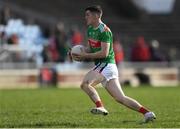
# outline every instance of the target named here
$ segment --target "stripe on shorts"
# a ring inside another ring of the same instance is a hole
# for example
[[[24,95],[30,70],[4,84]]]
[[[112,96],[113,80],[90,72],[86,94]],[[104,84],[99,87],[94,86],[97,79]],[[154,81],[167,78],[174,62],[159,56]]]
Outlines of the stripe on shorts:
[[[98,63],[94,69],[92,70],[96,70],[101,64],[102,63]]]
[[[99,72],[100,74],[103,70],[108,64],[107,62],[100,70]]]

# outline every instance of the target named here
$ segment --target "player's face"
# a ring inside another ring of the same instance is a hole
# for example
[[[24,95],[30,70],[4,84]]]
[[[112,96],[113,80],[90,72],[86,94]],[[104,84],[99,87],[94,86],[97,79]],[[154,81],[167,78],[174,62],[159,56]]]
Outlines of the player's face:
[[[87,26],[88,25],[92,25],[97,19],[96,15],[88,10],[85,12],[85,18]]]

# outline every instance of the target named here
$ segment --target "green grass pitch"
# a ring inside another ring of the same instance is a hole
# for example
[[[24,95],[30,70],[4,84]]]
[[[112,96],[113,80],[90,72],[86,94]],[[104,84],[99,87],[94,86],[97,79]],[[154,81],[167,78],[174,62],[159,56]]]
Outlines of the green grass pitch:
[[[14,127],[18,128],[25,127],[42,127],[73,128],[134,128],[180,128],[180,87],[164,88],[156,88],[141,86],[143,87],[136,88],[124,87],[124,92],[129,96],[134,98],[144,105],[148,107],[154,111],[157,115],[157,119],[153,122],[145,124],[141,123],[142,118],[143,120],[143,115],[142,115],[123,106],[114,101],[104,88],[98,88],[98,90],[106,108],[110,112],[108,116],[91,115],[90,110],[94,105],[86,95],[79,89],[46,88],[40,89],[32,89],[10,90],[0,90],[0,128],[10,128]]]

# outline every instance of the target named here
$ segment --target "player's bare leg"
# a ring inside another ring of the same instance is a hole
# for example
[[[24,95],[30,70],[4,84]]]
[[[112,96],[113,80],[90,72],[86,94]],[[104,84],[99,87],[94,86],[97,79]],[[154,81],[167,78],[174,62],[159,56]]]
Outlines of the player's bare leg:
[[[105,79],[104,78],[102,75],[95,71],[91,71],[89,72],[88,72],[84,78],[82,83],[81,86],[82,90],[85,91],[85,92],[96,105],[96,108],[93,108],[91,111],[91,113],[96,114],[101,114],[106,115],[108,114],[107,110],[103,107],[103,104],[99,96],[99,95],[94,87]]]
[[[131,109],[139,112],[143,114],[144,114],[145,118],[145,122],[152,121],[154,118],[155,120],[155,114],[152,112],[151,112],[142,106],[140,103],[133,99],[125,95],[121,87],[118,79],[111,79],[108,83],[107,81],[106,89],[115,100],[120,103],[126,106]]]

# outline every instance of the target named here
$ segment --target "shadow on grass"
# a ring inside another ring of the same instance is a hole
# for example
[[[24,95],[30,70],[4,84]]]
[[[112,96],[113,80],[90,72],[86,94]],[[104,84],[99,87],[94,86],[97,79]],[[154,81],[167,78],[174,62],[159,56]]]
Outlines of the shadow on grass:
[[[142,125],[150,123],[154,123],[154,121],[144,122],[143,120],[139,121],[131,120],[125,120],[121,122],[124,124],[128,124],[132,123],[135,124]]]
[[[80,127],[80,125],[75,123],[65,122],[60,123],[62,122],[37,122],[35,123],[26,123],[18,125],[6,125],[2,128],[22,128],[22,127],[26,128],[29,127],[27,128],[35,127],[39,128],[40,127],[67,127],[71,128]]]

